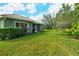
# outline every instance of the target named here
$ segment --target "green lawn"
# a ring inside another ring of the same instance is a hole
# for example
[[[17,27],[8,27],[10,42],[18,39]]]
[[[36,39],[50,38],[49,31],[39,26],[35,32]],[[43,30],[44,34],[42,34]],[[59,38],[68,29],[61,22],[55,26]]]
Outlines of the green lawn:
[[[79,40],[72,38],[71,37],[67,35],[68,34],[61,31],[57,30],[59,31],[53,30],[49,30],[51,31],[46,31],[39,33],[35,33],[23,36],[24,37],[20,37],[12,40],[8,40],[0,41],[0,55],[3,55],[1,56],[6,55],[21,56],[21,55],[24,56],[61,56],[65,55],[63,56],[69,55],[67,56],[75,55],[79,55]]]

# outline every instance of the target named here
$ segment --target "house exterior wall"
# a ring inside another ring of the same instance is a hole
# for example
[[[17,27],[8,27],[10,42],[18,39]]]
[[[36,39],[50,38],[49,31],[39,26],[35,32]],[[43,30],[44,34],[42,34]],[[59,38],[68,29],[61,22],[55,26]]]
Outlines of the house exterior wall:
[[[27,22],[23,22],[16,19],[14,22],[14,28],[16,28],[16,24],[17,22],[20,23],[25,23]],[[22,26],[18,27],[18,28],[22,28],[20,27]]]
[[[33,31],[33,24],[31,23],[29,23],[29,33],[32,33]]]
[[[17,20],[15,21],[14,22],[14,28],[16,28],[16,22],[22,23],[26,23],[27,25],[27,29],[28,27],[27,33],[32,33],[33,27],[32,28],[32,23],[28,22],[25,22]],[[21,27],[20,26],[20,28],[21,28]]]
[[[14,28],[14,20],[8,19],[9,20],[4,20],[4,28]]]
[[[32,33],[33,31],[33,26],[34,24],[30,22],[21,21],[17,19],[14,20],[6,18],[8,19],[4,20],[0,20],[0,28],[17,28],[16,26],[16,22],[21,23],[27,24],[27,30],[28,28],[27,33]],[[39,30],[42,31],[43,30],[42,25],[37,25],[36,23],[36,25],[38,29],[39,32]],[[17,27],[20,28],[24,28],[22,27],[21,26],[21,24],[20,27]]]
[[[4,20],[0,20],[0,28],[4,28]]]
[[[43,25],[40,25],[40,31],[43,31]]]
[[[41,24],[33,24],[33,32],[39,32],[43,31],[43,25]]]

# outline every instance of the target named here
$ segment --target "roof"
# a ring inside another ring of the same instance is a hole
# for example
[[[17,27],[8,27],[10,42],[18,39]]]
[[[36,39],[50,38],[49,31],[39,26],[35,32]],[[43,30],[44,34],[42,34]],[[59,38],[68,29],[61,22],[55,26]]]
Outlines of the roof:
[[[23,21],[30,22],[34,22],[32,20],[23,16],[15,14],[4,14],[0,15],[2,17],[3,17],[15,19],[17,19]]]
[[[34,21],[34,23],[39,25],[43,25],[43,23],[39,21]]]
[[[1,16],[0,14],[0,18],[4,17],[14,19],[14,20],[17,19],[23,21],[30,22],[36,24],[41,24],[41,23],[28,18],[20,15],[14,14],[2,14]]]

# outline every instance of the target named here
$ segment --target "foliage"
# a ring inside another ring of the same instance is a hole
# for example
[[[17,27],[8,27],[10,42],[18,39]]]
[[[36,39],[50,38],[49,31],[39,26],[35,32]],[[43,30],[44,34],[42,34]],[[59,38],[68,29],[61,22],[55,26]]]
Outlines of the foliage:
[[[79,18],[79,3],[75,3],[75,7],[77,18]]]
[[[79,4],[77,2],[75,5],[75,9],[76,15],[75,13],[76,16],[75,18],[76,20],[77,21],[72,24],[71,33],[71,34],[77,37],[79,37]]]
[[[53,28],[55,24],[53,16],[55,15],[52,16],[51,14],[46,14],[44,15],[43,16],[43,20],[42,20],[45,25],[46,28],[48,29],[52,29]]]
[[[71,29],[70,28],[72,27],[72,23],[75,22],[76,22],[76,14],[75,16],[76,13],[74,8],[74,10],[71,8],[73,7],[68,4],[62,4],[62,8],[60,10],[56,15],[55,20],[56,18],[56,26],[62,28],[66,29],[67,28]]]
[[[76,10],[77,8],[73,5],[66,4],[62,4],[62,8],[60,8],[60,9],[56,14],[55,16],[55,13],[49,14],[44,15],[43,17],[43,21],[46,27],[50,29],[55,28],[60,28],[64,29],[68,28],[68,29],[72,28],[72,24],[76,22],[77,22],[77,17],[76,12],[77,14]],[[72,9],[72,7],[73,7],[73,8]],[[53,16],[52,17],[52,15],[53,15]]]
[[[8,28],[4,29],[0,29],[0,38],[3,40],[7,38],[9,38],[10,39],[21,35],[25,33],[24,32],[23,29],[19,28]]]
[[[79,36],[79,22],[78,22],[74,24],[73,25],[71,29],[71,34],[75,36]]]

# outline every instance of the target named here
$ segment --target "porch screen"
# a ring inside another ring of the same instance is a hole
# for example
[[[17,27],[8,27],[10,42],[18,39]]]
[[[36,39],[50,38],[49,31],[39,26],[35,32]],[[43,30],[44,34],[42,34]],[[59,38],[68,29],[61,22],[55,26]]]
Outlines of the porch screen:
[[[16,23],[16,27],[19,27],[20,25],[17,21]]]

